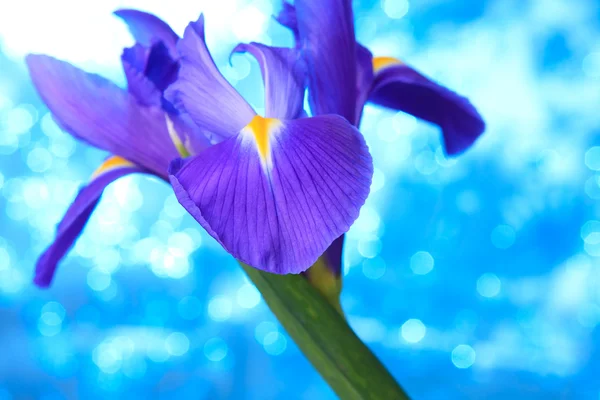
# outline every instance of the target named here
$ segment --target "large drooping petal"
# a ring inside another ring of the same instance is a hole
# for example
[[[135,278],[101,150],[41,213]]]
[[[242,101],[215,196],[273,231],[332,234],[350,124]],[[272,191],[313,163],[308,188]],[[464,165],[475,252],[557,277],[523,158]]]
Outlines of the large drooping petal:
[[[461,96],[429,79],[410,67],[392,58],[375,58],[373,62],[375,73],[375,78],[369,100],[379,105],[406,112],[416,117],[433,123],[441,127],[447,154],[456,155],[467,149],[485,131],[485,124],[481,116],[467,98]]]
[[[265,114],[266,118],[295,119],[302,116],[304,99],[305,65],[298,50],[289,48],[272,47],[257,43],[239,44],[233,52],[248,52],[257,59],[260,66],[265,87]]]
[[[137,10],[131,9],[119,9],[113,13],[125,22],[136,41],[146,47],[150,47],[155,41],[162,41],[169,51],[170,55],[174,59],[178,58],[176,47],[177,42],[179,38],[177,34],[169,27],[169,25],[157,17],[151,14]]]
[[[357,80],[357,47],[355,36],[351,0],[296,0],[295,5],[299,35],[308,66],[309,84],[309,102],[314,115],[329,114],[340,114],[353,124],[356,120]]]
[[[99,200],[105,188],[112,182],[127,174],[146,171],[119,157],[110,157],[94,174],[90,182],[80,190],[74,201],[69,207],[62,220],[58,225],[55,240],[41,256],[37,262],[34,281],[38,285],[42,287],[48,287],[53,279],[57,265],[73,244],[84,228]]]
[[[302,272],[312,265],[334,240],[347,231],[356,218],[369,192],[373,169],[371,156],[360,132],[341,117],[331,115],[287,121],[257,117],[236,136],[224,141],[185,161],[175,161],[171,167],[171,183],[180,202],[197,221],[236,258],[256,268],[279,274]]]
[[[144,107],[130,94],[100,76],[87,73],[67,63],[45,55],[28,55],[26,59],[32,80],[38,92],[60,126],[76,137],[113,154],[121,156],[164,177],[170,161],[178,156],[177,150],[170,140],[163,111],[155,107]]]
[[[185,31],[184,36],[178,43],[178,48],[181,58],[181,65],[177,81],[167,89],[166,96],[177,108],[185,110],[198,126],[212,133],[221,140],[237,134],[256,114],[251,107],[221,74],[217,68],[206,46],[204,38],[204,19],[201,15],[198,21],[189,24]]]

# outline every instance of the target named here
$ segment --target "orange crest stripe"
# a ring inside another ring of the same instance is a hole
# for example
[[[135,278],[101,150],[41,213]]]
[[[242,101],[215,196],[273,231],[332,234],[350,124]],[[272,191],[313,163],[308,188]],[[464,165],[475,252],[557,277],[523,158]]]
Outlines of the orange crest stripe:
[[[280,122],[278,119],[272,118],[265,118],[256,114],[252,120],[245,128],[249,130],[252,134],[254,139],[260,156],[263,161],[267,161],[270,156],[270,135],[272,132],[275,125]]]
[[[373,70],[375,74],[388,67],[397,65],[401,65],[404,63],[403,62],[395,58],[391,57],[374,57],[372,61],[373,66]]]
[[[93,173],[91,178],[92,180],[103,174],[115,169],[127,167],[134,167],[136,165],[126,159],[119,156],[111,156],[102,163]]]

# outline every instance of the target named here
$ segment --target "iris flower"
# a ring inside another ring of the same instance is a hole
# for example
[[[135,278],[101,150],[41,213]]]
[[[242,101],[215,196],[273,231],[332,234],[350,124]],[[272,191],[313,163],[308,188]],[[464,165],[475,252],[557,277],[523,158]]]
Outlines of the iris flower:
[[[33,82],[59,125],[74,136],[112,154],[93,175],[91,181],[81,190],[58,226],[55,240],[39,259],[34,280],[39,286],[48,286],[53,278],[57,264],[78,237],[108,184],[129,173],[148,173],[172,182],[177,198],[195,219],[237,259],[257,268],[276,273],[298,273],[308,268],[336,238],[350,228],[368,194],[372,175],[372,160],[361,134],[342,117],[334,115],[303,118],[304,64],[296,49],[275,48],[253,43],[239,45],[234,51],[251,53],[259,63],[265,83],[265,117],[259,116],[219,72],[205,44],[203,17],[188,26],[181,41],[166,23],[151,15],[133,10],[116,12],[128,25],[137,42],[135,46],[124,51],[122,61],[128,85],[127,91],[96,75],[86,73],[65,62],[43,55],[28,55],[27,62]],[[184,160],[179,155],[192,155]]]
[[[179,65],[175,48],[178,37],[167,24],[153,15],[134,10],[120,10],[114,13],[125,21],[137,42],[134,46],[123,51],[121,59],[127,81],[126,90],[97,75],[87,73],[67,63],[45,55],[28,55],[26,60],[33,83],[59,126],[77,138],[112,154],[94,173],[86,186],[81,189],[58,226],[55,240],[37,261],[34,282],[40,286],[45,287],[50,285],[58,263],[70,248],[85,226],[106,187],[112,182],[128,174],[137,173],[152,174],[166,181],[169,162],[178,157],[185,143],[190,151],[200,151],[209,145],[207,138],[189,121],[189,117],[177,112],[173,106],[164,99],[163,91],[177,76]]]
[[[179,108],[184,110],[199,127],[219,138],[219,143],[189,158],[171,163],[170,177],[176,196],[189,213],[235,258],[259,269],[279,274],[303,272],[315,262],[335,239],[348,230],[356,218],[368,194],[373,171],[371,158],[361,133],[340,115],[321,115],[307,119],[303,109],[305,85],[304,63],[296,49],[270,47],[255,43],[239,45],[234,51],[250,53],[258,61],[264,81],[265,117],[258,115],[216,69],[205,44],[202,18],[188,26],[178,45],[181,66],[177,81],[167,89],[167,97]]]
[[[295,7],[286,2],[276,20],[293,31],[296,44],[307,64],[308,74],[309,102],[313,115],[335,113],[341,115],[358,127],[364,107],[367,102],[408,113],[441,127],[445,151],[450,155],[457,155],[472,145],[485,129],[483,119],[467,99],[436,83],[401,61],[392,57],[374,57],[368,49],[356,41],[351,0],[295,0]],[[326,264],[337,277],[340,273],[343,241],[343,236],[336,240],[326,253]]]

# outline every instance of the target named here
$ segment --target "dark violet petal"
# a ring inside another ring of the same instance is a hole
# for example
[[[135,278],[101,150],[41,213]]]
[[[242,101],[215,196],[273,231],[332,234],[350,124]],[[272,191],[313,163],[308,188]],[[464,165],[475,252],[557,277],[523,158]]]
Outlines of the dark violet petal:
[[[40,55],[28,55],[26,59],[31,77],[38,92],[61,127],[76,137],[113,154],[121,156],[164,177],[170,161],[178,156],[176,149],[171,141],[167,130],[164,111],[154,107],[144,107],[131,95],[107,80],[97,75],[87,73],[67,63],[48,56]]]
[[[416,117],[438,125],[442,128],[446,154],[455,155],[462,152],[472,145],[485,129],[485,124],[481,116],[467,98],[461,96],[434,82],[407,65],[399,63],[395,63],[379,70],[376,74],[372,91],[368,99],[373,103],[408,113]]]
[[[304,111],[303,107],[304,99],[305,66],[298,50],[287,48],[272,47],[257,43],[239,44],[233,52],[249,52],[256,59],[260,66],[265,86],[265,116],[269,118],[292,119],[299,118]]]
[[[341,276],[342,266],[343,252],[343,248],[345,235],[341,235],[341,236],[334,240],[332,244],[328,248],[325,253],[325,264],[333,274],[333,275],[337,277]]]
[[[149,48],[137,42],[134,46],[124,49],[121,57],[122,61],[127,63],[132,69],[139,73],[143,74],[145,70],[149,54]]]
[[[202,14],[197,22],[189,24],[185,31],[184,36],[178,43],[178,48],[181,58],[181,65],[177,81],[166,90],[166,98],[170,101],[179,109],[185,110],[196,124],[201,128],[212,133],[221,140],[236,134],[247,124],[251,121],[255,114],[251,107],[227,81],[218,70],[206,46],[204,39],[204,20]]]
[[[298,26],[302,47],[307,62],[309,79],[309,102],[314,115],[327,114],[340,114],[353,124],[356,120],[357,82],[356,47],[351,0],[297,0],[295,3]]]
[[[128,85],[128,91],[142,104],[146,106],[153,106],[160,107],[162,103],[162,94],[155,84],[148,79],[145,74],[145,70],[149,53],[149,49],[138,43],[132,47],[124,49],[121,58],[124,71]]]
[[[156,42],[151,45],[148,56],[144,72],[145,76],[152,82],[161,93],[176,80],[179,68],[179,63],[170,55],[169,51],[163,42]]]
[[[197,221],[236,258],[256,268],[277,274],[300,273],[310,267],[335,239],[347,231],[356,218],[369,193],[373,170],[372,160],[361,133],[339,115],[330,115],[287,121],[257,117],[236,136],[228,139],[191,158],[184,165],[179,161],[171,165],[171,183],[180,202]]]
[[[89,184],[82,188],[69,208],[57,228],[56,238],[46,251],[42,254],[37,262],[34,281],[39,287],[48,287],[53,279],[57,265],[72,246],[82,231],[99,200],[105,188],[112,182],[127,174],[146,171],[119,157],[110,157],[97,171]]]
[[[179,63],[172,58],[169,53],[163,42],[155,42],[148,48],[138,43],[132,47],[124,49],[122,56],[122,62],[128,85],[128,91],[141,103],[147,106],[164,106],[163,91],[176,80],[179,67]],[[170,107],[166,107],[168,111]]]
[[[169,51],[172,58],[177,60],[177,54],[176,45],[178,40],[178,36],[169,26],[169,25],[157,17],[151,14],[137,10],[129,9],[119,9],[113,13],[125,22],[136,41],[146,47],[150,47],[155,41],[162,41]]]

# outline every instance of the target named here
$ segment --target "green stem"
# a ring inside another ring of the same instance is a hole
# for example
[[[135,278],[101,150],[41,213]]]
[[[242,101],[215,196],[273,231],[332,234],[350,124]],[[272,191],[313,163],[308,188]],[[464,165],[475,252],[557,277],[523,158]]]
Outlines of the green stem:
[[[342,399],[368,399],[395,400],[410,399],[383,365],[362,341],[356,335],[343,317],[307,279],[300,275],[277,275],[264,272],[240,263],[261,294],[272,311],[305,355],[338,396]]]

